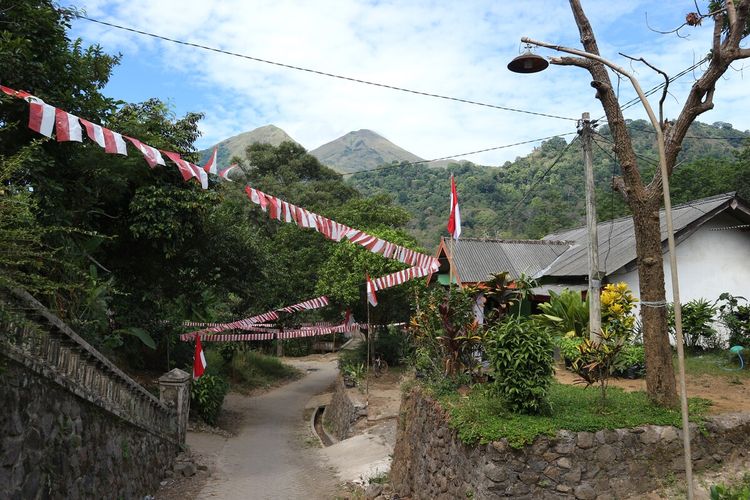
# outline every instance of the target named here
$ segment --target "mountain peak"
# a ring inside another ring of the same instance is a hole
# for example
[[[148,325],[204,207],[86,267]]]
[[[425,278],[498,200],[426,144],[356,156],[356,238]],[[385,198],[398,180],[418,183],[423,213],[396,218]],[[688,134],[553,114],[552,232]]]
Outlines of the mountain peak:
[[[272,124],[268,124],[240,134],[231,137],[222,141],[217,144],[219,161],[220,165],[228,164],[232,157],[237,156],[241,158],[245,158],[245,152],[248,146],[257,143],[269,144],[276,146],[286,141],[297,142],[282,129]],[[214,146],[201,152],[201,161],[206,162]]]
[[[344,173],[372,169],[384,164],[389,164],[394,161],[399,162],[405,161],[412,162],[423,159],[396,145],[374,131],[367,129],[360,129],[346,134],[309,152],[324,164],[339,172]]]

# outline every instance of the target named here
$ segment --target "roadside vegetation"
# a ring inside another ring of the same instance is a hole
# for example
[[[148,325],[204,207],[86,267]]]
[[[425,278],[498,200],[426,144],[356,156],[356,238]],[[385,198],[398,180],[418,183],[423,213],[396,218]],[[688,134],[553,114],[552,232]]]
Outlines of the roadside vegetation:
[[[645,367],[639,327],[634,311],[637,301],[624,283],[606,285],[602,291],[602,336],[597,340],[588,339],[588,303],[576,292],[553,293],[549,302],[540,305],[538,313],[532,313],[527,291],[536,284],[524,277],[512,283],[506,273],[501,273],[476,288],[453,289],[433,288],[423,293],[410,323],[414,345],[409,359],[424,390],[439,401],[450,416],[450,424],[465,443],[485,442],[506,438],[511,446],[519,447],[530,443],[539,435],[554,435],[558,430],[583,431],[633,427],[647,424],[680,426],[680,410],[652,404],[645,392],[629,392],[608,385],[612,377],[642,378]],[[692,301],[686,305],[684,327],[688,351],[687,370],[689,374],[734,377],[739,385],[750,376],[750,370],[740,368],[739,356],[749,353],[741,346],[750,346],[750,324],[746,299],[723,294],[715,301]],[[690,421],[701,423],[710,406],[710,401],[698,398],[690,398]],[[559,361],[556,369],[568,369],[577,375],[579,385],[564,385],[554,381],[555,350]],[[480,326],[473,311],[479,293],[486,299],[484,324]],[[733,352],[728,350],[729,345],[737,345]]]

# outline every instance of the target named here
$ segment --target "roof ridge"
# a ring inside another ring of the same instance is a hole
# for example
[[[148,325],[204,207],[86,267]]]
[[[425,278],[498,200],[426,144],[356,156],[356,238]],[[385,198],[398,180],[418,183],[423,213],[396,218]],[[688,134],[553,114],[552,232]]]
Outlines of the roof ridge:
[[[703,204],[715,201],[724,198],[728,199],[737,197],[736,190],[724,193],[710,196],[672,206],[672,210],[693,207],[697,204]],[[607,225],[633,218],[632,214],[612,219],[597,222],[597,226]],[[586,224],[582,224],[570,228],[550,233],[544,236],[545,237],[553,236],[585,228]],[[665,209],[661,207],[659,212],[661,216]]]
[[[496,243],[526,243],[531,244],[554,245],[569,245],[575,243],[567,240],[553,240],[531,239],[514,239],[492,238],[474,238],[468,237],[466,238],[459,238],[458,242],[465,241],[487,242]],[[448,240],[448,237],[440,237],[444,240]]]

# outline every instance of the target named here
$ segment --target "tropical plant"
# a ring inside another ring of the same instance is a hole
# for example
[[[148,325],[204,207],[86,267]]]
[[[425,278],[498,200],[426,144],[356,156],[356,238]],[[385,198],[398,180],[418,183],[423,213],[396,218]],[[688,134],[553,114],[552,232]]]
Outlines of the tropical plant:
[[[602,328],[606,327],[610,334],[629,340],[632,335],[636,320],[633,310],[638,299],[633,296],[626,283],[621,282],[616,284],[607,284],[602,292],[600,297],[602,320]]]
[[[606,406],[606,396],[609,378],[616,368],[619,355],[624,346],[624,339],[603,327],[597,340],[584,339],[578,347],[579,353],[578,358],[573,361],[571,368],[582,380],[588,386],[598,383],[601,391],[601,400],[602,407]]]
[[[553,374],[552,339],[547,327],[531,319],[515,316],[509,316],[502,322],[493,326],[488,332],[487,353],[493,368],[495,380],[493,386],[497,393],[502,397],[513,412],[529,414],[542,414],[549,411],[548,394]]]
[[[729,341],[731,345],[741,345],[746,346],[750,345],[750,304],[744,297],[738,296],[733,296],[726,292],[720,295],[717,301],[719,318],[720,323],[726,328],[729,333]],[[740,302],[744,300],[744,305]]]
[[[540,304],[539,307],[542,312],[539,316],[539,320],[545,323],[557,333],[564,336],[572,336],[581,337],[585,336],[588,329],[589,313],[588,301],[582,300],[580,293],[565,289],[559,294],[550,290],[550,298],[549,302]]]
[[[569,336],[556,336],[554,340],[555,345],[559,348],[560,355],[566,366],[570,366],[574,360],[578,358],[579,351],[578,346],[583,342],[583,337]]]
[[[216,422],[222,406],[224,398],[229,388],[228,384],[221,376],[208,374],[205,374],[192,382],[191,389],[191,409],[202,419],[213,426]]]

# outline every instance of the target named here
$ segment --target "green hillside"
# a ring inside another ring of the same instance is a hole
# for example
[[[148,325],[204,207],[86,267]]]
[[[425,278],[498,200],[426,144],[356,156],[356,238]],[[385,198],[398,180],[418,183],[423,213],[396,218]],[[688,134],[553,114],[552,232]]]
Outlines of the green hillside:
[[[432,249],[444,234],[448,213],[449,176],[451,172],[456,176],[463,223],[463,235],[474,237],[539,237],[550,232],[582,224],[584,220],[584,179],[580,143],[576,140],[571,146],[564,138],[555,138],[543,143],[529,155],[499,167],[488,167],[469,164],[455,164],[445,168],[406,165],[353,175],[348,182],[365,195],[387,194],[414,216],[407,226],[422,245]],[[745,148],[743,158],[737,158],[750,133],[736,130],[729,124],[719,122],[712,125],[695,123],[684,142],[679,165],[672,179],[673,202],[677,203],[736,189],[743,196],[750,197],[750,155]],[[619,175],[619,167],[614,157],[607,127],[601,127],[593,149],[599,218],[603,220],[628,213],[618,193],[613,193],[610,187],[613,175]],[[648,179],[658,164],[653,135],[646,121],[634,121],[628,124],[633,134],[636,151],[642,158],[639,166]]]

